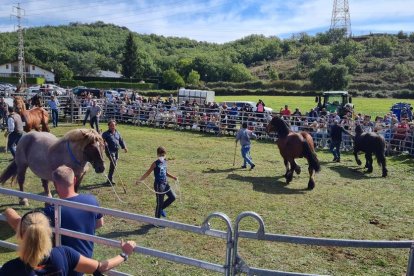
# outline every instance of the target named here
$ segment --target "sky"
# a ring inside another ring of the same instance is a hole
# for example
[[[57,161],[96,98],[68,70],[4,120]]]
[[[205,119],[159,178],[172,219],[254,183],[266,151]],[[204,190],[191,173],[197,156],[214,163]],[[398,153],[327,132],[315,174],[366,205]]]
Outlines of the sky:
[[[258,34],[288,38],[293,35],[305,32],[311,35],[329,30],[330,26],[334,0],[178,0],[70,0],[21,0],[20,7],[25,10],[22,22],[23,27],[35,27],[49,25],[66,25],[72,22],[89,23],[100,21],[126,27],[132,31],[142,34],[154,34],[166,36],[185,37],[199,41],[222,43],[236,40],[252,34]],[[372,33],[396,33],[402,30],[407,33],[414,32],[414,0],[349,0],[352,35],[357,36]],[[16,0],[0,0],[0,32],[8,32],[16,30],[17,18],[10,15],[17,14],[16,8],[17,4]],[[338,3],[347,1],[337,0]]]

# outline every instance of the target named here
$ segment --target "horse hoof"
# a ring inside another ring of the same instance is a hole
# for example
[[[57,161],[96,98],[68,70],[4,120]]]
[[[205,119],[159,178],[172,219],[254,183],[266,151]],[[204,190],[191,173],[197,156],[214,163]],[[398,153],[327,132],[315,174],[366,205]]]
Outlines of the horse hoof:
[[[356,160],[357,164],[360,166],[362,163],[360,160]]]
[[[27,198],[22,198],[24,199],[20,199],[19,204],[23,206],[29,206],[29,203]]]
[[[367,173],[372,173],[373,171],[373,169],[372,168],[368,168]]]
[[[388,173],[387,175],[387,171],[386,171],[382,173],[382,177],[387,177]]]
[[[300,166],[296,166],[295,171],[297,175],[298,173],[298,176],[301,172],[301,167]]]
[[[315,186],[315,184],[313,180],[312,180],[308,182],[308,188],[309,190],[313,190]]]

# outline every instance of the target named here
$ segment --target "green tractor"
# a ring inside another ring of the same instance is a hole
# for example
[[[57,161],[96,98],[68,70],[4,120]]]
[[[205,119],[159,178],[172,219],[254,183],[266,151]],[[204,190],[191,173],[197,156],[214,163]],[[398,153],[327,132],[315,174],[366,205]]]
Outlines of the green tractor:
[[[331,113],[336,112],[341,118],[348,113],[353,111],[352,98],[347,91],[327,91],[322,93],[322,95],[316,97],[315,101],[318,105],[317,106],[320,111],[324,108]]]

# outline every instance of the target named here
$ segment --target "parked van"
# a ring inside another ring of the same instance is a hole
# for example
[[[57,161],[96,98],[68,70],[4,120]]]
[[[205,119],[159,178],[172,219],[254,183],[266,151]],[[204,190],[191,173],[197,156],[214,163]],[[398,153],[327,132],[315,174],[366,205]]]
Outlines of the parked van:
[[[257,110],[256,103],[251,101],[225,101],[219,104],[221,105],[221,106],[225,104],[228,108],[234,107],[233,106],[235,103],[239,111],[240,110],[244,109],[247,107],[248,110],[253,110],[251,111],[256,112]],[[272,113],[273,111],[273,109],[268,107],[264,107],[265,112],[268,113]]]

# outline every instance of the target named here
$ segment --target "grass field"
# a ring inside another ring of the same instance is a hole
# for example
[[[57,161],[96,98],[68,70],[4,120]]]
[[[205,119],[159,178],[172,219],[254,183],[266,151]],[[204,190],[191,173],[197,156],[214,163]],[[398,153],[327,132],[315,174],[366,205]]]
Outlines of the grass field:
[[[301,96],[296,97],[290,96],[217,96],[216,101],[218,102],[234,100],[249,101],[257,102],[261,98],[267,106],[272,108],[276,112],[283,108],[285,104],[289,105],[290,110],[293,112],[297,106],[301,110],[303,114],[316,106],[315,97],[305,97]],[[356,112],[373,116],[379,115],[382,116],[388,112],[389,112],[393,104],[400,102],[407,102],[414,106],[414,100],[410,99],[398,99],[386,98],[382,99],[376,98],[362,98],[354,97],[353,102]]]
[[[212,136],[194,133],[129,126],[118,126],[130,149],[127,154],[121,152],[118,168],[121,175],[114,180],[124,182],[128,192],[123,195],[121,187],[116,188],[127,204],[118,202],[110,187],[102,184],[106,178],[91,171],[86,174],[80,192],[96,194],[102,206],[152,216],[155,208],[155,195],[145,187],[135,185],[135,180],[145,172],[156,157],[155,150],[161,144],[168,149],[169,171],[180,177],[182,201],[177,200],[168,210],[168,219],[194,225],[200,225],[208,214],[219,211],[227,214],[233,222],[238,214],[244,211],[256,211],[264,220],[267,232],[274,233],[320,237],[352,239],[414,240],[414,186],[413,159],[405,156],[387,158],[389,166],[389,177],[381,179],[381,172],[376,163],[372,175],[365,174],[362,168],[358,167],[350,154],[344,154],[341,163],[331,163],[332,155],[325,151],[319,151],[318,156],[322,164],[322,170],[316,177],[316,188],[312,191],[306,190],[308,177],[305,160],[299,160],[303,174],[295,177],[290,185],[286,186],[283,177],[284,171],[283,162],[274,144],[263,142],[253,142],[252,155],[257,166],[253,171],[240,169],[241,159],[239,153],[233,168],[234,138]],[[403,275],[406,270],[408,250],[357,249],[292,245],[277,243],[241,240],[239,253],[250,266],[307,273],[342,275]],[[116,239],[133,239],[143,246],[218,263],[224,260],[225,241],[170,229],[151,228],[144,224],[106,217],[105,225],[97,233],[101,236]],[[117,269],[135,275],[217,275],[209,271],[181,265],[155,258],[136,254]],[[27,180],[26,191],[37,193],[42,191],[40,181],[30,173]],[[0,195],[1,212],[8,206],[16,207],[21,213],[28,209],[16,205],[17,199]],[[119,251],[103,246],[97,246],[94,257],[101,259],[114,255]],[[9,227],[1,222],[0,235],[1,240],[16,241]],[[241,230],[257,231],[257,225],[252,219],[243,220]],[[16,253],[0,248],[0,264],[14,257]],[[11,155],[1,152],[0,157],[0,169],[5,168]],[[58,135],[62,135],[75,126],[61,126],[51,131]],[[224,229],[224,224],[214,219],[212,227],[216,229]],[[31,207],[39,206],[37,202],[31,201]],[[152,176],[146,182],[151,186]],[[266,104],[271,100],[263,97]]]

